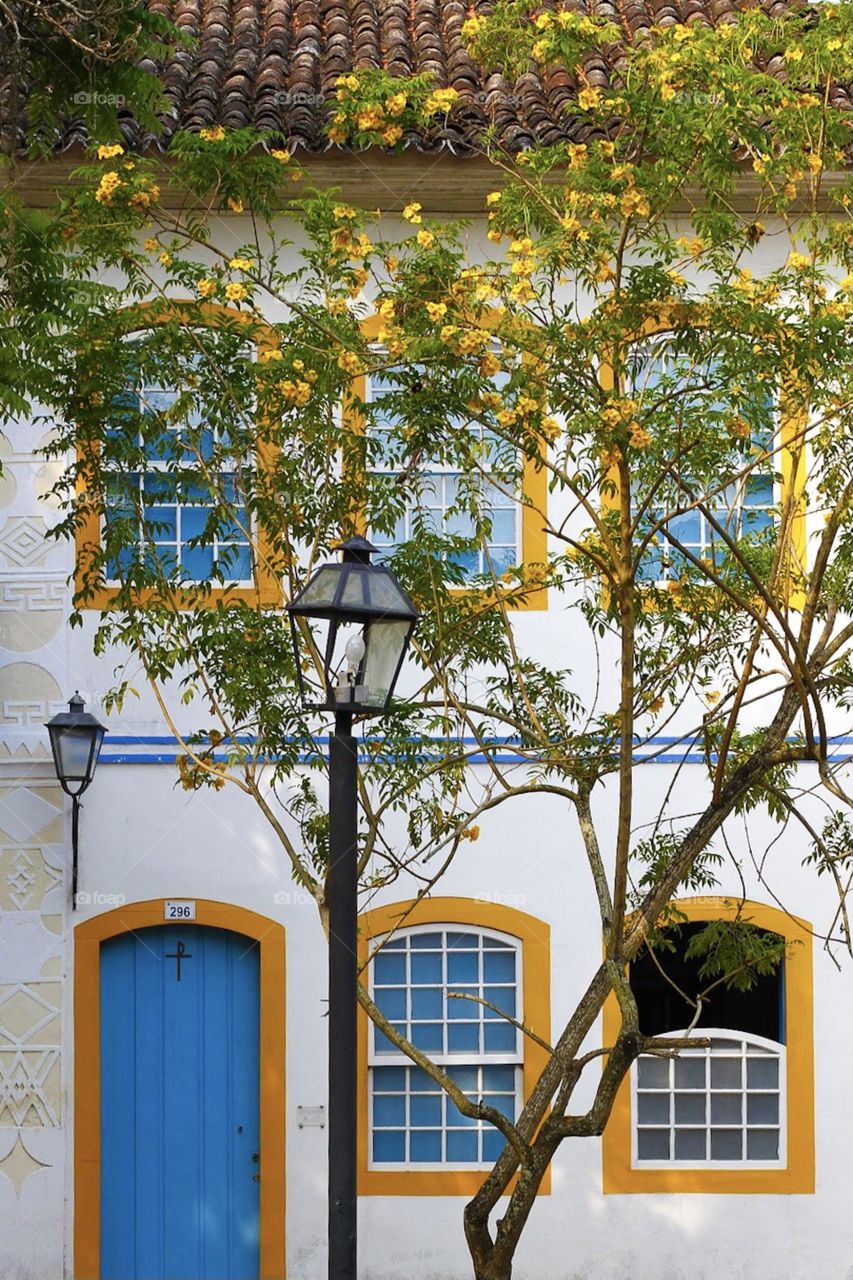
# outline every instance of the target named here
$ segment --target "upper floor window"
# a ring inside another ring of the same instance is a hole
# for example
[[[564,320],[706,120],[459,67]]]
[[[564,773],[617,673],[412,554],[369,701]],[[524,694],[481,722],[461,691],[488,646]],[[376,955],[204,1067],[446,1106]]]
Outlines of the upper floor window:
[[[370,966],[373,999],[395,1028],[445,1070],[463,1092],[514,1119],[519,1105],[524,1048],[520,1031],[500,1013],[521,1019],[521,969],[518,941],[486,930],[425,926],[407,930],[384,943]],[[446,1093],[374,1027],[370,1044],[370,1159],[372,1166],[480,1166],[493,1164],[506,1140],[492,1125],[463,1116]]]
[[[523,557],[521,507],[507,477],[518,466],[513,451],[504,440],[477,423],[466,422],[459,418],[452,423],[468,433],[470,465],[463,470],[458,459],[436,456],[419,460],[411,485],[411,497],[399,513],[393,530],[370,529],[370,539],[386,552],[416,538],[422,530],[459,543],[444,550],[441,557],[458,565],[464,581],[499,576],[520,563]],[[372,374],[367,381],[367,401],[384,401],[373,420],[372,433],[377,446],[370,467],[375,475],[395,476],[410,468],[411,460],[398,445],[399,421],[385,398],[405,385],[401,375],[390,370]],[[506,384],[507,376],[502,373],[495,378],[496,388]]]
[[[720,569],[729,555],[727,540],[767,543],[773,528],[780,495],[774,458],[775,402],[762,383],[756,384],[748,395],[740,382],[734,382],[734,400],[728,399],[733,381],[715,358],[671,346],[670,340],[663,338],[636,345],[626,375],[631,396],[645,406],[643,417],[673,438],[673,464],[670,476],[656,475],[632,497],[635,510],[643,509],[637,533],[650,539],[638,576],[640,580],[662,584],[678,580],[690,567],[693,557]],[[703,455],[701,432],[709,427],[731,444],[726,458],[714,449],[712,466]]]
[[[191,392],[201,359],[198,355],[184,360],[186,378],[181,385],[166,385],[162,378],[146,370],[144,361],[135,362],[128,390],[117,408],[116,420],[107,437],[118,437],[130,427],[137,442],[140,467],[108,474],[104,521],[107,529],[121,520],[132,534],[106,566],[107,582],[122,582],[140,557],[165,577],[200,583],[217,575],[226,583],[251,584],[252,562],[248,519],[242,490],[244,469],[229,447],[228,431],[205,422]]]

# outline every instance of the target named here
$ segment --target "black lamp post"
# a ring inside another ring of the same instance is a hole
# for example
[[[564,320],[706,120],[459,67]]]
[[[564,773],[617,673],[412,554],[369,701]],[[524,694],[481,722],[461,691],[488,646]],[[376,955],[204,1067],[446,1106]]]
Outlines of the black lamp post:
[[[334,712],[336,722],[329,749],[329,863],[328,878],[329,942],[329,1145],[328,1280],[356,1280],[357,1191],[356,1186],[357,1085],[356,1081],[357,945],[357,749],[352,730],[354,716],[382,714],[388,707],[418,613],[390,570],[370,562],[375,548],[361,536],[344,542],[342,562],[322,565],[287,609],[290,616],[301,696],[306,707]]]
[[[57,776],[62,788],[72,799],[72,910],[76,909],[78,858],[79,799],[92,782],[106,729],[94,716],[85,711],[85,700],[76,692],[69,702],[69,711],[56,714],[46,725],[49,736]]]

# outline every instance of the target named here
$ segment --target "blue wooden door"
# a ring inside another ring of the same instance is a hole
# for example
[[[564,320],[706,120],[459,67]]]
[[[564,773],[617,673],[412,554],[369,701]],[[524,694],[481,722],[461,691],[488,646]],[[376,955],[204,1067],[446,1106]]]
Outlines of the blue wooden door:
[[[255,1280],[259,1273],[259,968],[257,943],[233,932],[194,925],[171,925],[128,933],[102,943],[100,964],[101,1098],[101,1280]]]

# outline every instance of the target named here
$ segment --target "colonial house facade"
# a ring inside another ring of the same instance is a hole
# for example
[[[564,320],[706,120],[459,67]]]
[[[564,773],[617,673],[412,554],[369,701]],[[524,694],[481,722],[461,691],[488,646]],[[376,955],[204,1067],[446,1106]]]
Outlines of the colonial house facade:
[[[314,900],[295,883],[259,810],[236,790],[188,792],[176,786],[178,745],[150,691],[110,716],[100,706],[115,664],[92,653],[97,608],[85,609],[82,628],[69,628],[76,548],[46,536],[59,515],[51,491],[61,466],[38,452],[49,427],[19,420],[0,441],[0,1276],[12,1280],[170,1280],[174,1277],[319,1280],[326,1268],[326,949]],[[832,916],[831,887],[804,868],[798,833],[785,831],[771,890],[741,825],[729,831],[736,857],[722,868],[719,890],[681,902],[689,924],[726,917],[746,898],[751,921],[791,942],[782,968],[746,995],[719,1001],[709,1045],[673,1059],[642,1059],[624,1085],[603,1138],[571,1139],[560,1147],[517,1254],[518,1280],[706,1280],[715,1275],[851,1280],[853,1256],[847,1155],[853,1131],[851,971],[837,966],[811,930]],[[562,81],[484,79],[462,48],[462,3],[177,3],[169,11],[199,42],[162,73],[172,109],[160,147],[178,129],[255,124],[288,136],[318,183],[340,186],[352,202],[380,209],[391,234],[404,204],[417,199],[431,216],[466,214],[470,260],[487,256],[484,198],[494,179],[470,144],[489,121],[512,149],[564,135]],[[467,1089],[511,1114],[542,1068],[543,1049],[475,1002],[463,1013],[441,995],[451,984],[512,1011],[547,1043],[577,1005],[601,950],[591,888],[577,876],[579,853],[554,801],[541,795],[482,818],[480,834],[372,966],[371,988],[378,1005]],[[358,1052],[360,1273],[367,1280],[461,1280],[471,1274],[461,1212],[503,1143],[491,1126],[469,1121],[363,1018]],[[380,63],[396,75],[431,70],[468,103],[431,150],[414,136],[399,156],[323,149],[323,105],[340,73]],[[77,689],[108,727],[97,773],[81,807],[77,909],[71,903],[70,807],[56,779],[44,726]],[[682,744],[659,740],[636,763],[643,809],[649,819],[673,786],[687,798],[703,761]],[[514,619],[520,643],[533,653],[566,648],[564,613],[546,591]],[[54,159],[23,167],[28,198],[43,203],[64,179],[83,141],[71,129]],[[651,1033],[680,1027],[653,967],[636,974],[641,1012]],[[506,506],[492,553],[515,561],[540,554],[519,510]],[[416,883],[377,894],[361,921],[363,946],[387,932]],[[652,6],[619,4],[613,10],[635,31],[656,21]],[[236,246],[245,239],[245,214],[222,215],[221,235]],[[573,655],[579,678],[595,679],[592,654]],[[171,711],[184,730],[194,726],[176,696]],[[127,122],[128,146],[154,147]],[[758,845],[762,814],[749,818]],[[609,1043],[606,1017],[596,1043]]]

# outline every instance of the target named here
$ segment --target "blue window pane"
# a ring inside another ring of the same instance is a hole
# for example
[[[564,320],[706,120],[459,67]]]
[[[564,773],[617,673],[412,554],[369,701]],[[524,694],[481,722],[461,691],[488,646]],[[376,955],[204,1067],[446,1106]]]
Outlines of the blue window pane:
[[[252,577],[251,556],[249,546],[244,544],[239,546],[231,546],[220,549],[219,566],[225,577],[233,581],[246,581]]]
[[[504,1115],[510,1120],[514,1119],[515,1113],[515,1099],[513,1095],[503,1095],[485,1094],[483,1098],[484,1104],[489,1106]]]
[[[515,547],[516,537],[516,518],[514,509],[493,509],[491,513],[491,536],[490,541],[496,544],[503,544]]]
[[[452,1080],[467,1094],[474,1096],[479,1090],[478,1069],[474,1067],[453,1066],[448,1068],[447,1073]],[[490,1067],[484,1070],[490,1072],[502,1069]],[[499,1088],[498,1084],[493,1084],[492,1087]]]
[[[448,1098],[447,1107],[447,1125],[451,1128],[476,1128],[478,1121],[474,1118],[463,1115],[452,1101]],[[477,1100],[475,1096],[473,1100]]]
[[[177,537],[177,512],[175,507],[169,507],[153,506],[146,509],[144,525],[146,534],[158,541],[175,541]]]
[[[442,1124],[442,1102],[441,1097],[424,1094],[411,1097],[410,1104],[410,1124],[415,1127],[436,1127]]]
[[[406,980],[406,967],[404,955],[389,955],[385,948],[373,959],[374,984],[378,985],[395,984],[403,984]]]
[[[406,1069],[402,1067],[378,1067],[373,1069],[372,1074],[374,1092],[393,1091],[404,1091],[406,1083]]]
[[[509,1065],[498,1065],[496,1066],[485,1066],[482,1070],[482,1081],[484,1091],[495,1092],[515,1092],[515,1079],[516,1069]]]
[[[502,987],[496,988],[486,987],[484,991],[484,998],[511,1016],[515,1017],[515,989],[511,987]],[[485,1017],[494,1019],[500,1016],[493,1011],[485,1007]]]
[[[135,562],[135,555],[132,548],[122,548],[116,557],[110,560],[106,566],[106,575],[108,581],[120,581],[127,577],[132,570]]]
[[[488,570],[498,576],[515,566],[518,562],[518,555],[515,547],[499,547],[489,544],[489,555],[491,566],[484,565],[484,571]]]
[[[182,536],[185,541],[201,537],[205,534],[211,515],[210,507],[194,506],[181,506],[181,522]]]
[[[468,1163],[476,1163],[478,1159],[478,1138],[476,1132],[448,1132],[446,1140],[446,1157],[449,1162]]]
[[[382,1033],[378,1027],[374,1027],[374,1048],[376,1052],[398,1052],[396,1046]],[[397,1032],[405,1037],[406,1034],[406,1025],[392,1024]]]
[[[176,502],[177,490],[176,478],[163,472],[146,472],[142,478],[142,488],[146,502]]]
[[[432,1092],[436,1093],[440,1092],[440,1086],[435,1083],[428,1075],[419,1068],[410,1068],[410,1090],[413,1092]]]
[[[479,1022],[467,1023],[459,1022],[448,1025],[448,1052],[479,1051]]]
[[[425,1051],[441,1050],[443,1046],[442,1037],[442,1023],[421,1023],[412,1025],[411,1032],[411,1041],[414,1046]]]
[[[486,952],[483,959],[484,973],[484,981],[493,983],[515,982],[516,975],[515,954],[512,950],[502,952]]]
[[[184,547],[181,554],[181,567],[185,576],[194,581],[201,581],[209,578],[213,569],[213,548],[203,547],[188,548]]]
[[[464,577],[469,578],[473,576],[481,571],[479,553],[475,552],[466,553],[460,552],[448,557],[449,561],[456,565],[462,570]]]
[[[449,1020],[456,1021],[463,1021],[479,1018],[482,1006],[471,1000],[454,998],[454,995],[469,994],[475,996],[480,995],[478,986],[464,987],[455,985],[449,990],[447,1002],[447,1015]]]
[[[228,542],[244,542],[247,536],[248,518],[244,507],[239,506],[233,509],[233,519],[223,519],[218,529],[218,535],[221,541]]]
[[[456,952],[450,951],[447,957],[447,982],[452,985],[459,983],[476,982],[478,978],[478,956],[476,952]]]
[[[485,949],[510,950],[514,948],[508,943],[491,935],[486,935],[483,939],[483,946]]]
[[[374,992],[376,1002],[381,1012],[390,1020],[405,1019],[407,1015],[406,1002],[406,988],[379,988]]]
[[[484,1047],[486,1051],[513,1051],[516,1046],[516,1030],[510,1023],[494,1021],[484,1025]]]
[[[441,950],[443,945],[441,933],[419,933],[410,935],[410,948],[413,950]]]
[[[410,1158],[412,1162],[436,1163],[441,1161],[441,1133],[428,1131],[424,1132],[418,1131],[413,1131],[410,1136]]]
[[[700,545],[701,535],[701,518],[698,512],[693,511],[672,518],[667,524],[672,535],[678,542],[691,547]]]
[[[411,954],[411,979],[413,983],[426,984],[440,984],[442,980],[442,959],[440,954]]]
[[[373,1134],[373,1157],[375,1162],[401,1163],[405,1161],[405,1133],[401,1131],[380,1131]]]
[[[483,1158],[484,1162],[493,1163],[497,1160],[506,1144],[503,1135],[496,1129],[490,1127],[484,1130],[482,1138],[483,1152]]]
[[[418,1019],[434,1019],[441,1018],[443,1013],[443,998],[441,990],[428,988],[413,988],[411,994],[411,1017]]]
[[[758,509],[752,510],[744,509],[742,516],[742,530],[743,535],[760,533],[771,527],[774,523],[772,513]]]
[[[752,475],[747,482],[744,497],[744,504],[750,506],[759,505],[772,506],[774,501],[772,476],[764,476]]]
[[[175,552],[167,547],[155,546],[154,550],[146,553],[145,558],[146,568],[151,572],[158,572],[164,576],[169,576],[174,573],[177,562]]]
[[[374,1125],[379,1127],[396,1126],[405,1126],[405,1097],[392,1095],[386,1096],[378,1095],[373,1098],[373,1117]]]
[[[382,952],[385,953],[393,951],[405,951],[406,946],[406,942],[405,938],[395,938],[387,941],[382,944]]]
[[[477,951],[479,947],[479,940],[478,936],[470,933],[452,932],[448,932],[447,937],[447,945],[449,950],[462,950]]]

